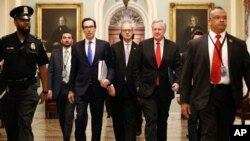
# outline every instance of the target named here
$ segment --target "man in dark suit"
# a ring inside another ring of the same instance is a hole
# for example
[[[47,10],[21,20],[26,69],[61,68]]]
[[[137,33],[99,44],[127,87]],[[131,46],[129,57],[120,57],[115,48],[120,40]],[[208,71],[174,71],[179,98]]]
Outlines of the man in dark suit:
[[[120,34],[121,40],[111,46],[112,54],[114,57],[114,67],[115,71],[113,83],[114,87],[116,91],[116,95],[113,97],[111,97],[111,102],[110,100],[113,125],[116,141],[136,141],[136,114],[137,94],[135,86],[134,87],[133,67],[138,56],[138,46],[133,40],[133,29],[132,24],[128,22],[123,22],[121,28],[121,32]]]
[[[188,50],[186,60],[183,69],[181,91],[181,104],[182,112],[187,118],[192,111],[190,111],[190,105],[192,105],[199,113],[201,128],[201,141],[229,141],[229,128],[233,123],[235,118],[236,108],[240,106],[242,102],[243,93],[242,90],[243,86],[242,81],[242,76],[246,81],[247,88],[250,89],[250,57],[245,42],[225,32],[227,21],[227,13],[220,7],[213,7],[209,14],[209,19],[208,23],[210,27],[210,31],[202,37],[188,42]]]
[[[169,114],[169,109],[171,101],[174,97],[174,92],[178,91],[179,87],[179,78],[181,71],[180,53],[179,53],[177,45],[173,42],[164,38],[164,34],[166,30],[166,24],[161,20],[155,20],[152,24],[152,28],[153,38],[148,39],[141,42],[139,49],[140,55],[140,59],[139,64],[135,65],[134,72],[137,75],[135,83],[138,93],[139,101],[142,106],[142,110],[145,116],[146,121],[145,134],[146,141],[167,141],[167,122]]]
[[[110,46],[108,42],[95,38],[96,24],[95,20],[88,18],[84,18],[82,21],[82,28],[86,38],[83,40],[76,43],[72,48],[72,64],[70,75],[70,90],[68,96],[69,101],[76,104],[76,113],[77,111],[75,135],[76,141],[86,141],[86,135],[85,131],[87,126],[87,121],[88,117],[87,108],[90,104],[91,119],[92,141],[100,141],[102,125],[103,112],[104,100],[107,93],[106,89],[110,83],[113,78],[114,71]],[[98,63],[100,60],[104,60],[107,66],[107,78],[99,82],[98,79]]]
[[[69,78],[69,75],[71,67],[71,47],[73,43],[72,33],[66,32],[62,34],[61,39],[61,43],[62,47],[60,48],[54,49],[51,55],[50,62],[48,68],[48,76],[49,84],[48,99],[53,100],[51,99],[56,100],[57,110],[59,115],[59,119],[61,130],[63,134],[64,141],[70,141],[70,137],[72,129],[73,122],[74,116],[74,108],[75,108],[74,104],[69,103],[67,96],[68,96],[69,86],[68,82]]]

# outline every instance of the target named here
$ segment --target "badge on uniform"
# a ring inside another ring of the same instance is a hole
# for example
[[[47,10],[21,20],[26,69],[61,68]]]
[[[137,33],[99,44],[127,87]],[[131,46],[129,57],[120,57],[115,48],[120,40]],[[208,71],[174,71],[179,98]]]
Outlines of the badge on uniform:
[[[222,76],[226,76],[227,74],[227,70],[225,66],[222,66],[221,69],[221,74]]]
[[[35,43],[31,43],[30,48],[33,50],[37,49],[36,48]]]

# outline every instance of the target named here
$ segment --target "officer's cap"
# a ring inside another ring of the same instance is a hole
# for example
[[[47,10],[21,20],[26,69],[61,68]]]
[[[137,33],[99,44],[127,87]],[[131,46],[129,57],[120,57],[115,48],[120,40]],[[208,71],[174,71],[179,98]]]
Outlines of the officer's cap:
[[[27,6],[21,6],[17,7],[11,10],[10,12],[10,16],[15,19],[17,18],[20,19],[30,19],[30,17],[33,13],[33,9],[31,7]]]

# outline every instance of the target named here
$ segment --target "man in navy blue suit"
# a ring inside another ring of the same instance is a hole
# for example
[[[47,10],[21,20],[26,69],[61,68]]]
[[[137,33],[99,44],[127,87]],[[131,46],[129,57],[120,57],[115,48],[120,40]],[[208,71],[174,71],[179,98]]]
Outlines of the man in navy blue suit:
[[[71,47],[73,43],[72,33],[66,32],[61,34],[61,43],[62,47],[53,50],[48,68],[48,76],[49,84],[48,99],[52,99],[56,100],[57,110],[59,115],[59,119],[60,125],[63,135],[64,141],[70,141],[70,137],[72,129],[73,122],[74,116],[74,108],[75,108],[74,104],[69,103],[67,96],[68,96],[69,86],[68,82],[69,78],[69,75],[71,67]]]
[[[76,109],[77,115],[75,128],[75,137],[76,141],[86,141],[86,135],[85,131],[87,126],[88,115],[87,110],[88,105],[90,105],[92,138],[92,141],[100,141],[102,125],[103,112],[104,104],[104,100],[107,93],[107,87],[111,85],[111,81],[113,77],[114,72],[112,64],[113,64],[110,45],[107,41],[102,40],[95,38],[96,24],[95,20],[90,18],[84,18],[82,21],[82,28],[86,38],[84,40],[80,41],[73,45],[72,52],[72,64],[70,75],[70,90],[68,96],[69,101],[76,104]],[[100,60],[104,60],[107,66],[107,76],[105,80],[98,81],[98,63]]]

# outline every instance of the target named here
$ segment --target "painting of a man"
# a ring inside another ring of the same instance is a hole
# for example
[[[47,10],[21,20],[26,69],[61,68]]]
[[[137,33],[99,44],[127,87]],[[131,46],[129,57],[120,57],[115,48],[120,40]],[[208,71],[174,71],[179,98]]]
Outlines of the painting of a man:
[[[195,30],[200,30],[206,33],[207,31],[208,26],[207,25],[207,9],[177,9],[176,12],[176,43],[178,44],[180,48],[180,52],[182,53],[186,51],[186,45],[187,41],[191,40],[191,36]]]
[[[62,34],[68,32],[66,33],[70,33],[72,32],[70,28],[68,28],[66,24],[66,20],[64,16],[60,16],[58,20],[58,26],[53,32],[51,35],[50,40],[49,42],[53,49],[58,47],[60,46],[60,42],[61,36]]]
[[[46,50],[47,52],[51,52],[54,49],[59,47],[60,45],[60,40],[62,33],[67,32],[68,32],[72,33],[73,37],[73,38],[77,40],[77,22],[76,24],[77,18],[77,10],[75,9],[68,9],[64,8],[66,9],[43,9],[42,12],[42,38],[45,44]]]
[[[186,44],[190,39],[191,41],[191,37],[194,32],[194,31],[198,30],[203,31],[202,27],[198,25],[198,20],[195,16],[191,16],[189,20],[190,24],[188,25],[184,31],[182,41],[182,48],[183,46],[182,51],[183,53],[186,49]]]

